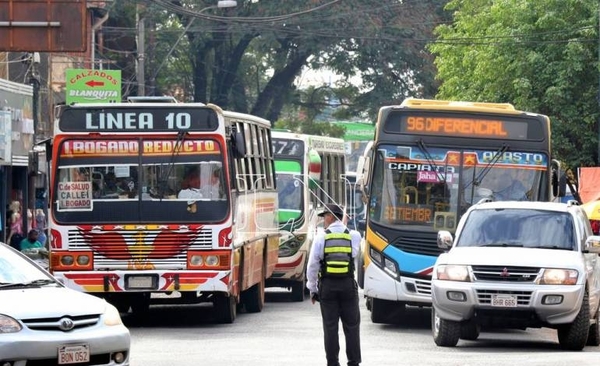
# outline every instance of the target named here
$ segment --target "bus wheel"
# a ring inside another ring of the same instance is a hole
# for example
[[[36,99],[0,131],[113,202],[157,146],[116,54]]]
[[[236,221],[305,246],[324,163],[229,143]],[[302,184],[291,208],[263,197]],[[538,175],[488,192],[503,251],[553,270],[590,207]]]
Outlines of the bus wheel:
[[[263,275],[261,272],[261,281],[248,289],[242,293],[242,297],[244,304],[245,310],[249,313],[254,313],[261,312],[263,308],[265,299],[265,280]]]
[[[107,299],[108,302],[115,306],[120,313],[125,314],[129,312],[130,307],[130,303],[129,299],[125,296],[115,296]]]
[[[215,317],[218,323],[227,324],[233,323],[236,317],[237,313],[237,305],[236,300],[234,295],[228,296],[224,294],[213,295],[213,306]]]
[[[361,249],[360,251],[357,260],[357,269],[356,267],[357,282],[360,288],[364,290],[364,257]]]
[[[305,296],[305,292],[304,290],[306,286],[306,278],[303,278],[303,280],[293,283],[291,287],[291,297],[292,301],[297,302],[301,302],[303,301]]]
[[[399,323],[401,317],[405,307],[404,303],[376,298],[371,298],[371,319],[373,323],[380,324],[395,324]]]
[[[150,294],[135,294],[131,300],[131,309],[134,315],[140,317],[145,316],[149,313],[150,301]]]

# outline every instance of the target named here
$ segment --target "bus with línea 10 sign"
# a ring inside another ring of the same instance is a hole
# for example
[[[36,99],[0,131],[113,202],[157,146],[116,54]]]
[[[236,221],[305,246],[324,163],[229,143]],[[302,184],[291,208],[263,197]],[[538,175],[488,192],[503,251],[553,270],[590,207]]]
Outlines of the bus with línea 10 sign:
[[[442,101],[411,98],[396,106],[384,106],[379,111],[373,147],[362,163],[364,193],[368,198],[368,209],[365,228],[365,244],[361,254],[364,277],[364,293],[373,323],[394,323],[399,321],[405,305],[431,306],[431,279],[434,263],[442,251],[437,245],[437,231],[442,230],[454,232],[461,215],[472,205],[484,200],[552,201],[558,193],[557,180],[559,167],[551,159],[550,122],[548,116],[517,110],[509,103],[485,103]]]
[[[99,296],[114,304],[121,312],[146,313],[152,304],[213,302],[214,317],[220,323],[233,323],[240,305],[248,312],[260,312],[264,304],[265,281],[273,273],[277,260],[279,237],[276,216],[278,200],[269,121],[250,115],[226,111],[214,105],[169,102],[162,99],[145,98],[127,103],[77,104],[59,107],[52,146],[50,238],[50,271],[68,287]],[[199,307],[198,312],[211,307]]]

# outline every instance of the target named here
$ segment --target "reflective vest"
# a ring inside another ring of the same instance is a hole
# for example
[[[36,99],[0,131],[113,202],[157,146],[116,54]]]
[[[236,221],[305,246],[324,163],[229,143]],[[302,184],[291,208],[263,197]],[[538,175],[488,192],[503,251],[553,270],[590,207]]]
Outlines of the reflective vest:
[[[352,255],[352,244],[350,232],[347,228],[343,233],[333,233],[329,230],[325,230],[324,255],[321,268],[321,276],[330,277],[342,277],[353,276],[354,266]]]

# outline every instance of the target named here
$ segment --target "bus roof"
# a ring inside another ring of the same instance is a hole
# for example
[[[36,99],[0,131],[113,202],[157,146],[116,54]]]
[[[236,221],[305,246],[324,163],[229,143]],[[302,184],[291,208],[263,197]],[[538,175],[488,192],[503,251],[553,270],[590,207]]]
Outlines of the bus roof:
[[[436,100],[430,99],[406,98],[399,106],[391,106],[387,108],[403,108],[429,110],[467,111],[478,112],[498,113],[505,114],[523,114],[521,113],[536,114],[517,110],[512,104],[508,103],[471,102],[463,101]]]

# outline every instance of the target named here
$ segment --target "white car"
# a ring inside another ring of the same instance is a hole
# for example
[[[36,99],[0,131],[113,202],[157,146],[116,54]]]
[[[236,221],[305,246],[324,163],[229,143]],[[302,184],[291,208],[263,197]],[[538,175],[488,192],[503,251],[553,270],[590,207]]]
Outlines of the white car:
[[[448,231],[438,232],[438,246],[449,251],[439,256],[434,267],[432,282],[432,334],[437,346],[455,346],[460,339],[477,340],[481,327],[526,329],[546,327],[556,329],[561,349],[580,350],[586,345],[600,346],[599,310],[600,298],[600,236],[593,236],[587,216],[581,207],[573,203],[528,202],[488,202],[473,205],[460,220],[454,240]]]
[[[129,365],[130,333],[123,324],[116,308],[102,299],[66,288],[50,274],[21,253],[0,242],[0,365],[50,364],[55,365],[75,365],[79,364],[113,366]]]

